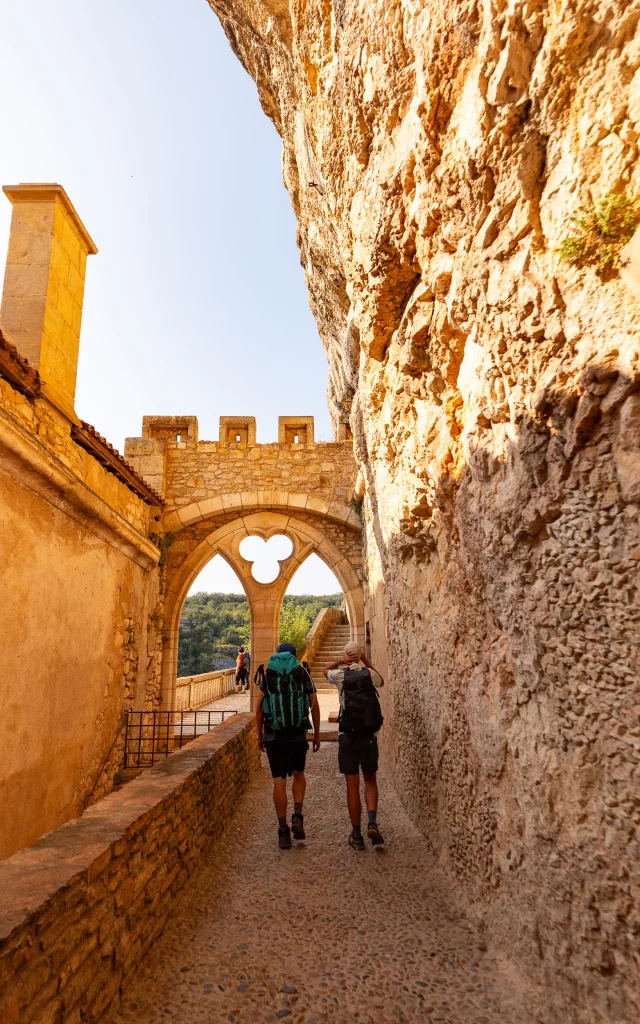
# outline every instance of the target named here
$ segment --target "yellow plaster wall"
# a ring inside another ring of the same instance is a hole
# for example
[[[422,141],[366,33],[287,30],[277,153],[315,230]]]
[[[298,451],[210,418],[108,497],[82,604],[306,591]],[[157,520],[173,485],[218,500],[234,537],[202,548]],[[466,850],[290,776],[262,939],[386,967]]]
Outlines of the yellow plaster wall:
[[[0,683],[0,802],[3,824],[0,830],[0,858],[6,856],[77,814],[95,782],[121,720],[123,706],[134,699],[136,688],[144,688],[148,657],[147,628],[155,576],[12,477],[0,472],[0,526],[2,569],[0,576],[0,605],[3,611],[0,657],[2,672]],[[109,788],[109,778],[101,780],[102,792]]]
[[[149,510],[142,500],[71,438],[69,419],[45,398],[29,400],[0,378],[0,606],[3,610],[0,640],[0,858],[6,857],[81,811],[85,803],[108,792],[121,759],[123,737],[118,732],[125,706],[142,707],[148,690],[158,690],[161,666],[159,580],[156,564],[159,553],[149,541]]]

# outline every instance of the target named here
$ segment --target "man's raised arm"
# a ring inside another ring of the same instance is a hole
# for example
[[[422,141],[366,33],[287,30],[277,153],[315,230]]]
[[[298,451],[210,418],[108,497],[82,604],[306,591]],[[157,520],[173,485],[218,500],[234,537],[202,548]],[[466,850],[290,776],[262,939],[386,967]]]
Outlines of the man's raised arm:
[[[384,679],[379,671],[372,666],[368,660],[363,650],[361,657],[361,660],[370,671],[376,672],[380,680],[380,685],[383,686],[384,684]]]

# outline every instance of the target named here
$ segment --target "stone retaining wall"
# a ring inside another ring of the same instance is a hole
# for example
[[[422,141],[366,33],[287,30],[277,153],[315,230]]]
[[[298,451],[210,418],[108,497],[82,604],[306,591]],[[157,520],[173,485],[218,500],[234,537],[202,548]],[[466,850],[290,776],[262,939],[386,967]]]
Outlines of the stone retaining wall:
[[[69,1024],[77,1021],[106,1022],[117,1007],[122,989],[165,924],[175,898],[199,862],[204,850],[224,829],[260,760],[251,716],[239,715],[202,737],[91,808],[79,819],[69,822],[0,864],[0,1021],[4,1024]]]

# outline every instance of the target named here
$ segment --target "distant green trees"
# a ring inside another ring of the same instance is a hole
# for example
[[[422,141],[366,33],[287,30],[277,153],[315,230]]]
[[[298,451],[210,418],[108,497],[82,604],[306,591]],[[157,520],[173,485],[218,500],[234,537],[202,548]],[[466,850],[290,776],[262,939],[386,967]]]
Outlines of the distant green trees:
[[[250,630],[248,604],[245,595],[213,593],[198,593],[187,598],[183,606],[179,629],[178,676],[194,675],[234,666],[238,646],[248,642]]]
[[[244,595],[212,593],[198,593],[185,599],[180,622],[178,660],[178,676],[189,676],[234,666],[238,645],[247,646],[250,642],[250,621],[248,603]],[[282,605],[280,625],[280,640],[294,643],[299,653],[304,646],[305,638],[319,611],[324,607],[340,607],[344,596],[340,593],[331,595],[287,595]]]
[[[281,607],[279,637],[281,642],[287,641],[295,645],[297,653],[301,654],[304,647],[307,634],[312,624],[314,617],[309,606],[303,606],[285,598]]]

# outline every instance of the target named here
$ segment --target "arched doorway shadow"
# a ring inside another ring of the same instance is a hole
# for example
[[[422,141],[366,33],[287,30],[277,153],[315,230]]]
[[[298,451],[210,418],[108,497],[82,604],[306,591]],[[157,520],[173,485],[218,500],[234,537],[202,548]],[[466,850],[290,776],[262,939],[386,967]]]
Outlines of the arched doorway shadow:
[[[245,515],[211,531],[169,575],[167,581],[165,615],[165,648],[163,664],[162,707],[171,710],[175,693],[180,615],[185,598],[198,574],[215,554],[221,554],[238,575],[247,595],[252,625],[251,640],[252,664],[254,668],[267,661],[278,642],[280,608],[291,578],[311,552],[315,552],[334,573],[344,593],[351,634],[354,639],[364,640],[364,603],[361,583],[351,563],[321,529],[295,517],[270,511]],[[251,574],[251,564],[240,554],[240,544],[247,536],[259,536],[266,540],[280,533],[288,536],[293,543],[293,550],[290,556],[282,561],[278,577],[270,584],[258,583]],[[256,696],[252,687],[252,707]]]

